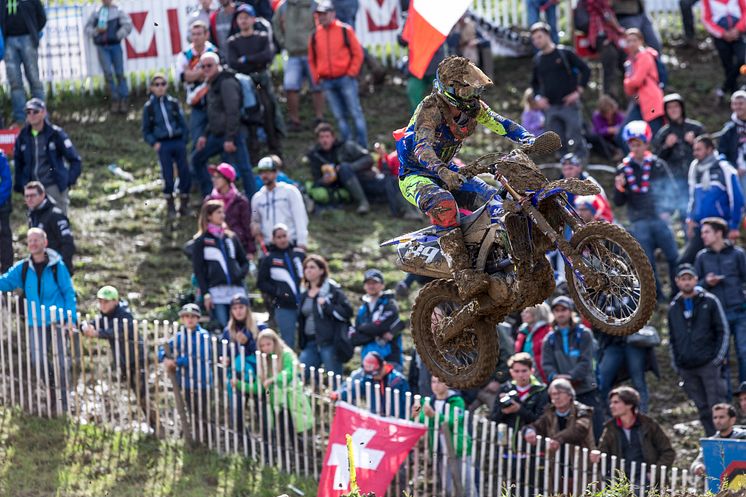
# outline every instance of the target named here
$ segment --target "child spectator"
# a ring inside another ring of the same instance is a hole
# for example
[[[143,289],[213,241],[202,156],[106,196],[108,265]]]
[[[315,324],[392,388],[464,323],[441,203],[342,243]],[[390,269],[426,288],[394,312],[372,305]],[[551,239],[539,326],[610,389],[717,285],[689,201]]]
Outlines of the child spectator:
[[[223,163],[217,166],[210,166],[211,175],[214,188],[206,200],[218,200],[223,202],[224,206],[226,226],[237,236],[246,253],[250,256],[256,252],[251,223],[251,208],[248,198],[235,187],[236,174],[235,169],[229,164]]]
[[[524,92],[521,102],[523,109],[521,116],[521,123],[525,129],[535,136],[538,136],[544,132],[545,117],[543,112],[539,107],[539,105],[535,98],[534,92],[532,88],[527,88]]]
[[[589,139],[594,151],[608,160],[616,161],[621,160],[622,156],[617,140],[621,125],[624,121],[624,115],[619,109],[618,103],[609,95],[603,95],[598,99],[597,108],[592,115],[593,134]]]
[[[157,153],[164,182],[163,194],[167,203],[167,211],[168,219],[176,218],[176,211],[174,203],[174,186],[173,165],[176,164],[179,178],[179,188],[181,199],[179,211],[182,216],[188,215],[188,199],[191,187],[191,174],[187,160],[186,147],[188,136],[188,128],[178,100],[167,94],[168,86],[167,80],[163,74],[157,73],[151,78],[150,87],[150,97],[143,107],[142,122],[142,131],[144,139]]]
[[[248,272],[249,266],[243,247],[233,232],[227,229],[225,222],[225,215],[223,203],[217,200],[208,200],[202,207],[199,218],[199,230],[195,236],[192,251],[192,259],[193,271],[197,280],[205,308],[220,325],[221,329],[227,325],[230,306],[232,300],[236,294],[247,295],[243,282]]]
[[[298,322],[301,352],[300,359],[306,366],[319,368],[323,365],[326,370],[340,375],[343,371],[343,365],[338,356],[336,343],[343,334],[347,334],[350,320],[353,311],[347,298],[338,284],[330,278],[328,263],[321,255],[310,254],[303,263],[303,281],[305,289],[300,298],[300,310]]]
[[[379,353],[387,362],[391,364],[400,372],[403,368],[402,341],[401,332],[405,326],[399,318],[399,310],[393,291],[386,291],[383,275],[378,269],[371,269],[365,272],[363,285],[366,293],[362,299],[362,303],[357,314],[354,327],[351,331],[351,338],[353,345],[362,345],[361,357],[365,357],[368,352],[374,351]]]
[[[238,294],[231,299],[230,308],[230,317],[227,325],[223,331],[221,339],[229,342],[228,356],[223,359],[229,361],[231,357],[231,347],[236,358],[240,357],[242,349],[245,357],[250,357],[254,355],[256,351],[256,338],[259,332],[251,311],[249,299],[244,295]]]

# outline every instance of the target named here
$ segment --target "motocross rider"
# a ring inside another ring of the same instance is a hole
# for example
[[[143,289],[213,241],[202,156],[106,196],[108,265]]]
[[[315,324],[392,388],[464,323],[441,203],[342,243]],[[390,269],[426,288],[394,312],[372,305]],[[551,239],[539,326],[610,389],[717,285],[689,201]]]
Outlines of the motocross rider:
[[[474,132],[477,124],[482,124],[492,131],[521,144],[532,145],[535,137],[520,125],[495,113],[479,96],[493,83],[483,72],[466,58],[451,55],[438,65],[432,92],[417,107],[407,127],[393,132],[401,165],[399,171],[399,187],[405,199],[425,213],[440,233],[439,245],[459,290],[460,297],[466,300],[483,291],[490,282],[486,275],[473,269],[465,245],[459,222],[458,204],[474,208],[490,202],[490,209],[503,209],[498,190],[476,177],[468,179],[459,173],[459,166],[452,161],[463,141]]]

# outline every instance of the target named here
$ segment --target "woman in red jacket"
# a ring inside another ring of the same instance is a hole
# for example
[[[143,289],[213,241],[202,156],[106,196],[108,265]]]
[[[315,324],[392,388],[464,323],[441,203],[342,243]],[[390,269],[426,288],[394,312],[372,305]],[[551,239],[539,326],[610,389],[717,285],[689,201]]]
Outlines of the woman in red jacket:
[[[515,352],[528,352],[533,358],[537,373],[543,382],[547,384],[547,378],[541,366],[541,356],[542,344],[545,337],[552,329],[550,321],[550,311],[547,304],[543,303],[536,306],[527,308],[522,311],[521,316],[523,323],[519,328],[515,343]]]

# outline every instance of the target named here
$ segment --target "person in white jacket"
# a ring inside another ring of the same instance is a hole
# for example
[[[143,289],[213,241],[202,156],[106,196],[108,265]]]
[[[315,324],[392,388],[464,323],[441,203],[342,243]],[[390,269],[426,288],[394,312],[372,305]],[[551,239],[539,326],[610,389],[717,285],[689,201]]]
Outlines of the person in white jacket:
[[[306,251],[308,240],[308,218],[302,195],[296,186],[291,184],[277,181],[277,166],[271,157],[265,157],[259,161],[257,169],[264,186],[258,192],[254,194],[251,200],[252,212],[252,224],[257,245],[264,248],[268,242],[272,240],[272,230],[279,222],[288,226],[289,236],[296,248],[302,251]]]

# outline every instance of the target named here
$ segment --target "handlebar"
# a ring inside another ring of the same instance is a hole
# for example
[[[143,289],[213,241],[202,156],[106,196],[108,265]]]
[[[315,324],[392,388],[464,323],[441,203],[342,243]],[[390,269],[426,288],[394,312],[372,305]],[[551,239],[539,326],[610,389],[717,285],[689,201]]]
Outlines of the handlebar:
[[[542,134],[536,138],[533,144],[527,145],[523,145],[507,153],[497,152],[484,155],[468,165],[458,170],[461,174],[469,178],[482,174],[495,174],[498,168],[499,162],[509,162],[512,158],[516,158],[522,154],[529,155],[533,154],[540,155],[545,155],[553,153],[561,147],[561,141],[558,135],[553,132],[549,131]]]

